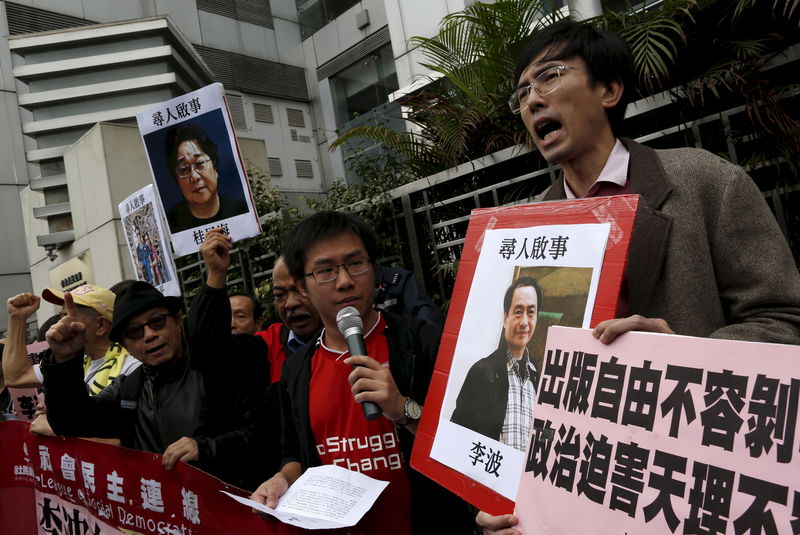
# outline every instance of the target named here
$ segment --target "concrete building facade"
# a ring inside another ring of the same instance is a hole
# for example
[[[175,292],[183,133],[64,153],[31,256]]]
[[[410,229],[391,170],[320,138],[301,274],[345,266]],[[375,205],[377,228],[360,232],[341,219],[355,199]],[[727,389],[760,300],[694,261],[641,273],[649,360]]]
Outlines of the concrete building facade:
[[[347,158],[355,152],[374,150],[377,146],[327,151],[339,132],[359,124],[380,121],[399,129],[405,128],[393,99],[427,82],[429,73],[420,64],[420,53],[410,43],[411,36],[434,36],[442,18],[474,2],[467,0],[81,0],[0,0],[0,129],[3,141],[0,145],[0,218],[8,231],[0,237],[0,250],[13,253],[0,256],[0,288],[4,297],[53,285],[72,286],[90,272],[96,284],[109,285],[133,274],[122,236],[115,203],[151,180],[135,124],[136,111],[215,81],[222,82],[244,159],[268,172],[273,185],[291,200],[321,194],[336,178],[347,177]],[[5,307],[0,307],[0,333],[6,328]],[[54,311],[46,304],[39,313],[40,321]]]

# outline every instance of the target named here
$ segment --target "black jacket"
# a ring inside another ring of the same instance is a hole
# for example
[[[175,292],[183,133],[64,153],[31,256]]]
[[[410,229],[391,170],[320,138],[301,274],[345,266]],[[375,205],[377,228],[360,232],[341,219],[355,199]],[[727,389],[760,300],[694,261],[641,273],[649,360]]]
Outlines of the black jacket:
[[[384,313],[387,326],[384,332],[389,348],[389,368],[400,392],[421,403],[425,400],[432,375],[440,337],[440,331],[422,321],[407,317]],[[294,461],[300,462],[303,469],[322,464],[317,454],[309,416],[309,386],[311,379],[311,362],[318,345],[310,342],[285,362],[280,383],[283,421],[283,464]],[[411,468],[409,464],[414,436],[402,427],[398,432],[411,488],[412,527],[415,533],[472,533],[474,526],[474,512],[467,504],[448,491]]]
[[[57,434],[120,439],[122,446],[139,450],[161,453],[172,443],[184,436],[192,436],[199,422],[205,391],[202,375],[190,367],[189,359],[182,357],[157,367],[140,366],[127,376],[120,376],[96,396],[90,397],[83,380],[82,358],[74,358],[62,363],[54,363],[49,359],[42,362],[49,423]]]
[[[231,443],[222,443],[213,454],[219,465],[214,467],[218,472],[229,473],[244,489],[253,490],[275,472],[274,466],[269,466],[264,451],[275,437],[269,437],[267,423],[269,376],[268,348],[261,337],[243,334],[235,335],[231,333],[231,316],[230,303],[226,289],[214,289],[203,285],[193,299],[188,317],[189,344],[193,360],[209,372],[205,378],[208,394],[207,412],[209,417],[203,419],[204,424],[198,431],[205,434],[216,435],[242,431],[245,440],[233,442],[234,448],[226,447]]]
[[[474,363],[470,369],[458,395],[455,409],[451,418],[452,422],[472,430],[487,437],[499,440],[501,434],[508,402],[508,392],[509,386],[506,360],[507,352],[506,345],[502,345],[490,355]]]
[[[265,343],[259,337],[230,335],[230,311],[225,326],[228,335],[223,341],[219,325],[210,325],[212,316],[195,317],[189,313],[188,345],[184,349],[184,356],[155,367],[142,365],[127,376],[120,376],[98,395],[90,397],[83,381],[82,359],[74,358],[62,363],[47,361],[42,363],[49,423],[57,434],[119,439],[124,447],[160,453],[181,437],[187,436],[197,440],[199,451],[198,467],[229,483],[247,488],[256,484],[252,469],[248,469],[249,457],[254,456],[255,424],[260,406],[264,402],[268,377]]]

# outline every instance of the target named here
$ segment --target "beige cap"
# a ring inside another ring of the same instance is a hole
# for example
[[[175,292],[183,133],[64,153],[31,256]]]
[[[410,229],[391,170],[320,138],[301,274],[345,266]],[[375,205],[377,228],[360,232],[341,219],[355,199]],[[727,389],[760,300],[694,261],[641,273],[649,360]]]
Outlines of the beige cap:
[[[89,307],[93,309],[108,320],[112,321],[114,301],[116,296],[110,290],[90,284],[84,284],[68,292],[72,295],[74,303]],[[42,292],[42,297],[49,302],[58,305],[63,306],[64,302],[64,292],[55,289],[47,288]]]

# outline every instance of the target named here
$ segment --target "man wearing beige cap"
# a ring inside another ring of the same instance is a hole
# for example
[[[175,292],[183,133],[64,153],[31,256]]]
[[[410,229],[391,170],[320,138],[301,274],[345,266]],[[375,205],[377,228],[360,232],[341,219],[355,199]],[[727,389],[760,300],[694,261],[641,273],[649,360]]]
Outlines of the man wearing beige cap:
[[[119,375],[127,375],[141,364],[127,352],[121,345],[114,343],[109,339],[115,295],[107,289],[86,283],[71,291],[81,322],[87,325],[85,353],[83,361],[84,378],[89,392],[93,395],[97,394]],[[43,378],[39,365],[31,365],[27,358],[25,347],[25,327],[27,320],[40,307],[40,298],[34,294],[22,293],[7,300],[8,319],[8,340],[3,361],[3,369],[8,387],[39,387],[43,382]],[[42,296],[46,301],[60,306],[64,305],[63,292],[48,288],[43,291]]]

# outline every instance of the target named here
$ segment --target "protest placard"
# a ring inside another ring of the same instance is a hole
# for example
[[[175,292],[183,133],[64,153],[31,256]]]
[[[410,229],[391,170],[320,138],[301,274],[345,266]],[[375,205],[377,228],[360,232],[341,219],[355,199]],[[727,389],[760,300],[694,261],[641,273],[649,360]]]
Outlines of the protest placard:
[[[625,334],[606,347],[585,330],[556,327],[550,329],[532,433],[517,499],[516,512],[524,533],[581,534],[597,533],[788,534],[800,532],[800,458],[796,431],[800,396],[800,347],[636,332]]]
[[[37,406],[44,403],[44,396],[41,388],[29,387],[31,388],[8,388],[9,394],[11,398],[13,414],[19,418],[29,422],[35,418],[37,410]],[[40,361],[42,353],[47,350],[49,346],[46,341],[41,341],[26,345],[26,351],[28,360],[31,364],[35,364]]]
[[[434,375],[427,398],[412,457],[414,467],[482,509],[496,514],[511,511],[524,461],[524,452],[532,419],[537,375],[540,371],[548,325],[587,327],[615,315],[629,239],[638,202],[636,195],[475,210],[471,216]]]
[[[118,205],[126,240],[137,280],[145,281],[154,286],[165,295],[180,296],[181,292],[175,265],[162,223],[162,213],[153,185],[148,185],[129,196]]]
[[[236,241],[257,235],[261,230],[224,97],[222,84],[215,83],[198,90],[167,101],[138,113],[137,119],[157,191],[164,209],[175,255],[181,256],[198,251],[208,230],[220,227]]]

